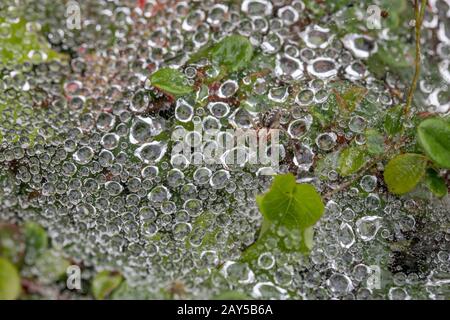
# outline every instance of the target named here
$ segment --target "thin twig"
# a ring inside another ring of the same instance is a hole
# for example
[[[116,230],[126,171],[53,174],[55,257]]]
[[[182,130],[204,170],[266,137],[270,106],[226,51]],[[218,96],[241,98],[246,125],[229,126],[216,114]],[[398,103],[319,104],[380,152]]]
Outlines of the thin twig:
[[[344,182],[338,186],[334,189],[330,191],[323,196],[324,199],[330,199],[332,195],[344,190],[353,184],[359,179],[366,174],[369,169],[370,169],[380,161],[385,159],[389,159],[392,155],[396,153],[410,141],[406,138],[403,138],[396,142],[398,143],[393,143],[392,145],[388,144],[388,146],[384,153],[379,156],[374,158],[368,162],[367,162],[365,166],[359,170],[358,174],[354,175],[348,180]]]
[[[407,97],[407,101],[405,105],[404,112],[407,117],[409,114],[414,94],[420,74],[421,56],[420,42],[421,36],[421,29],[425,11],[427,0],[421,0],[420,9],[419,6],[419,0],[415,0],[414,7],[415,5],[415,47],[416,51],[415,56],[415,71],[411,86]]]
[[[325,199],[330,199],[332,195],[341,191],[342,191],[353,184],[356,181],[364,175],[371,168],[384,158],[385,157],[377,157],[370,161],[362,168],[358,174],[354,176],[349,180],[346,181],[340,185],[336,188],[327,193],[322,197]]]
[[[416,46],[415,67],[415,72],[410,89],[408,95],[407,100],[404,111],[405,116],[408,116],[411,107],[412,101],[417,84],[420,73],[421,55],[420,44],[421,32],[421,28],[424,16],[427,0],[422,0],[419,8],[419,0],[415,0],[414,7],[415,5],[415,42]],[[347,188],[360,178],[371,168],[380,161],[387,157],[390,151],[397,150],[403,145],[404,145],[404,141],[401,141],[390,148],[386,153],[379,157],[375,158],[367,163],[359,172],[359,173],[324,195],[324,199],[329,199],[333,195]]]

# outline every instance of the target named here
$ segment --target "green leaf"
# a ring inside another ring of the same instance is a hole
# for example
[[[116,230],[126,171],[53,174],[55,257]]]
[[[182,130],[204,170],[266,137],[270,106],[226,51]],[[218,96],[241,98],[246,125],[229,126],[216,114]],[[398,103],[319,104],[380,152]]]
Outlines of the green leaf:
[[[43,37],[41,37],[35,29],[34,31],[32,26],[36,26],[35,24],[29,23],[24,19],[22,18],[15,22],[6,21],[5,19],[0,17],[0,24],[2,28],[2,32],[8,36],[3,36],[0,42],[0,64],[29,62],[36,63],[40,63],[53,60],[62,60],[67,58],[64,55],[53,51],[50,46]]]
[[[256,264],[260,256],[265,253],[270,252],[299,253],[306,255],[308,255],[314,244],[313,238],[314,236],[314,227],[309,227],[305,229],[295,229],[289,230],[284,227],[280,227],[272,224],[268,224],[256,242],[244,251],[241,256],[240,261],[252,264]]]
[[[214,44],[210,43],[204,46],[190,57],[189,63],[194,63],[203,58],[207,58],[222,67],[226,68],[228,72],[236,72],[248,66],[252,61],[253,54],[254,52],[253,47],[250,42],[246,37],[239,35],[231,35],[226,37],[217,43]],[[258,67],[260,68],[266,66],[267,62],[263,62],[258,59]]]
[[[339,151],[334,151],[336,152],[327,153],[324,157],[319,159],[315,164],[314,173],[319,179],[324,180],[328,180],[328,173],[332,170],[336,169],[338,165],[339,155]]]
[[[323,107],[319,104],[314,105],[310,110],[311,113],[314,118],[313,125],[316,124],[320,125],[320,127],[324,128],[330,125],[334,120],[336,116],[334,112],[335,108],[333,107],[338,105],[337,101],[337,96],[335,95],[331,95],[326,103],[328,108],[327,109],[321,108]]]
[[[379,41],[378,51],[371,56],[367,61],[367,66],[370,72],[378,78],[383,77],[388,69],[402,79],[407,80],[411,78],[414,71],[414,46],[404,41],[390,40],[381,44]]]
[[[314,230],[312,227],[308,227],[310,228],[305,229],[302,235],[303,239],[302,245],[304,245],[303,251],[304,250],[310,251],[312,248],[314,244]]]
[[[212,298],[214,300],[251,300],[251,298],[247,295],[241,292],[235,291],[226,291],[217,295]]]
[[[432,168],[428,168],[426,172],[425,178],[424,182],[428,189],[434,194],[438,197],[443,197],[447,195],[448,193],[448,188],[443,178],[439,176],[437,172],[433,169]]]
[[[16,266],[21,264],[25,249],[24,238],[22,233],[18,227],[14,225],[10,224],[0,224],[0,256],[7,259]]]
[[[130,286],[126,281],[122,281],[120,285],[110,294],[109,299],[114,300],[168,300],[172,298],[166,289],[162,289],[158,292],[150,291],[145,283],[135,286]]]
[[[194,63],[204,58],[209,58],[213,45],[212,43],[209,43],[205,45],[196,52],[192,54],[191,55],[189,61],[188,59],[188,63]]]
[[[283,226],[289,229],[304,229],[313,225],[319,220],[323,213],[324,207],[320,196],[312,185],[308,184],[296,184],[295,177],[291,174],[275,176],[271,189],[263,195],[258,195],[256,199],[259,209],[267,221],[278,226]]]
[[[377,130],[372,129],[368,129],[365,134],[366,136],[366,144],[368,153],[374,155],[382,154],[384,152],[385,146],[384,140],[384,136],[380,134]]]
[[[205,249],[210,248],[215,246],[217,241],[216,238],[217,233],[219,233],[221,229],[219,227],[209,228],[215,219],[215,215],[210,211],[206,211],[197,217],[195,219],[192,223],[192,230],[188,237],[186,238],[185,243],[186,247],[191,248],[190,237],[198,234],[198,230],[207,230],[204,235],[201,243],[199,246],[200,249]]]
[[[108,296],[119,286],[123,279],[123,278],[120,274],[107,271],[100,271],[94,278],[92,282],[92,288],[91,288],[93,296],[98,300],[103,300]]]
[[[0,300],[15,300],[19,296],[21,289],[20,276],[15,266],[8,260],[0,257]]]
[[[364,152],[361,148],[357,147],[348,147],[342,151],[339,157],[338,164],[338,170],[341,176],[347,176],[352,174],[356,172],[364,165],[365,161],[365,156]]]
[[[253,54],[253,47],[250,42],[246,37],[239,35],[233,35],[226,37],[219,42],[213,46],[210,53],[212,61],[218,64],[226,67],[229,71],[233,72],[238,71],[244,68],[251,61]]]
[[[306,254],[310,251],[313,245],[313,239],[314,231],[312,226],[319,220],[325,210],[320,196],[312,185],[306,184],[297,184],[295,178],[292,174],[276,175],[269,191],[263,195],[258,195],[256,199],[259,209],[263,216],[263,221],[260,234],[258,240],[243,253],[240,260],[251,264],[255,264],[261,254],[270,251],[276,250],[284,252],[294,252]]]
[[[33,265],[38,272],[40,282],[50,284],[57,281],[63,277],[66,273],[67,269],[70,265],[69,261],[64,258],[63,253],[55,249],[47,249],[37,258],[34,265]]]
[[[187,79],[185,75],[181,72],[175,69],[169,68],[161,68],[151,75],[150,80],[153,86],[161,90],[170,94],[177,95],[183,95],[192,92],[193,88],[187,84]]]
[[[42,227],[37,224],[33,222],[27,222],[24,227],[25,238],[26,248],[25,255],[25,259],[28,264],[32,264],[40,254],[46,250],[48,245],[48,238],[46,232]]]
[[[387,134],[392,137],[393,136],[400,132],[402,128],[402,120],[403,110],[402,106],[398,105],[389,110],[386,114],[385,118],[384,119],[384,128]]]
[[[274,55],[268,55],[261,52],[256,53],[255,51],[253,56],[252,56],[251,60],[248,65],[248,69],[255,71],[258,71],[266,69],[271,70],[275,69],[276,63],[276,56]]]
[[[444,168],[450,168],[450,123],[440,118],[430,118],[421,122],[418,127],[418,139],[422,147],[428,156],[438,165]]]
[[[399,155],[389,161],[389,162],[386,166],[384,173],[384,179],[390,192],[396,194],[403,194],[413,190],[424,175],[427,163],[427,158],[422,155],[409,153],[405,154]]]
[[[344,93],[340,94],[336,91],[335,92],[336,99],[339,106],[342,110],[353,112],[359,104],[363,99],[367,93],[367,89],[363,87],[356,86],[352,86],[347,89]]]

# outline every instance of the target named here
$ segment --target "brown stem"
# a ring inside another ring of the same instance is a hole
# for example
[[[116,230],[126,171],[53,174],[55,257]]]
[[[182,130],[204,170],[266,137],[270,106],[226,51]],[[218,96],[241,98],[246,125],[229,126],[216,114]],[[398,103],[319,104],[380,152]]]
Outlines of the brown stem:
[[[415,5],[415,51],[416,49],[415,58],[415,71],[411,86],[407,97],[407,101],[405,105],[404,112],[407,117],[409,113],[416,88],[420,73],[421,55],[420,43],[421,35],[421,28],[424,16],[427,0],[422,0],[419,8],[419,0],[415,0],[414,7]]]

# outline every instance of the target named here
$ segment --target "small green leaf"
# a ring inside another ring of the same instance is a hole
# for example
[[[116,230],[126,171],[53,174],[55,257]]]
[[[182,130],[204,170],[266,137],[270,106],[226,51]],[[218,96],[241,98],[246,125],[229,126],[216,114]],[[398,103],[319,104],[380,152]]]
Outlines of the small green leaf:
[[[253,59],[253,47],[250,42],[246,37],[239,35],[231,35],[226,37],[217,43],[214,44],[210,43],[201,48],[201,49],[190,56],[189,63],[194,63],[203,58],[207,58],[222,67],[226,68],[228,72],[236,72],[248,66]],[[261,68],[268,64],[258,58],[258,67]]]
[[[238,71],[247,66],[247,64],[251,61],[253,54],[253,47],[250,42],[246,37],[239,35],[232,35],[227,37],[226,37],[219,42],[213,46],[210,53],[212,61],[218,64],[226,67],[229,71],[233,72]]]
[[[93,296],[98,300],[103,300],[108,296],[119,286],[123,279],[121,275],[117,273],[115,273],[108,271],[100,271],[94,278],[92,282],[92,288],[91,288]]]
[[[412,68],[411,60],[405,59],[405,56],[413,57],[413,47],[400,41],[389,41],[384,44],[386,45],[379,46],[378,51],[372,56],[378,59],[385,65],[389,67],[394,70],[396,70],[399,68]]]
[[[37,224],[33,222],[27,222],[24,227],[25,238],[26,248],[25,255],[25,259],[26,263],[31,264],[38,258],[40,254],[46,250],[48,245],[48,239],[46,231],[42,227]]]
[[[114,300],[162,300],[160,299],[168,300],[172,298],[167,290],[163,289],[155,292],[148,289],[148,285],[144,283],[136,286],[130,286],[126,281],[122,281],[118,287],[110,294],[109,299]]]
[[[17,226],[10,224],[0,224],[0,256],[7,259],[16,266],[19,265],[22,261],[25,249],[24,237],[23,234]]]
[[[2,33],[5,34],[0,42],[0,64],[30,62],[36,64],[53,60],[62,60],[67,58],[64,55],[52,50],[51,47],[43,37],[39,34],[35,23],[26,21],[25,19],[21,18],[13,22],[8,21],[1,17],[0,18],[0,25],[2,29]]]
[[[275,176],[271,189],[263,195],[258,195],[256,199],[259,208],[265,219],[278,226],[283,226],[289,229],[304,229],[313,225],[319,220],[323,213],[324,207],[320,196],[312,185],[308,184],[296,184],[295,177],[291,174]]]
[[[450,168],[450,123],[440,118],[430,118],[421,122],[418,127],[418,140],[428,156],[438,165],[444,168]]]
[[[188,61],[188,63],[194,63],[204,58],[209,58],[213,45],[212,43],[209,43],[205,45],[197,51],[195,53],[191,54],[190,58]]]
[[[48,284],[55,282],[62,278],[66,273],[67,269],[70,265],[69,261],[63,257],[63,253],[55,249],[47,249],[39,255],[35,262],[33,266],[37,270],[39,274],[40,282]]]
[[[169,68],[161,68],[151,75],[150,80],[153,86],[161,90],[170,94],[177,95],[183,95],[192,92],[193,88],[187,84],[187,79],[185,75],[181,72],[175,69]]]
[[[348,111],[353,112],[359,104],[363,99],[367,93],[367,89],[363,87],[356,86],[352,86],[346,90],[340,97],[341,99],[338,98],[338,102],[341,107]]]
[[[271,224],[267,224],[262,227],[261,234],[257,241],[243,252],[240,259],[241,262],[245,262],[251,264],[256,264],[261,254],[274,251],[288,253],[298,253],[308,255],[314,244],[314,227],[309,227],[305,229],[293,229],[289,230],[285,227],[281,227]]]
[[[339,155],[339,153],[340,152],[336,151],[331,153],[327,153],[323,158],[321,158],[316,162],[314,170],[314,174],[322,180],[327,180],[329,179],[328,174],[330,171],[336,169],[338,165]]]
[[[447,195],[448,193],[448,188],[443,178],[439,176],[437,172],[433,169],[432,168],[428,168],[426,172],[425,178],[424,182],[428,189],[434,194],[438,197],[443,197]]]
[[[338,164],[338,170],[341,176],[347,176],[352,174],[356,172],[364,165],[365,161],[365,156],[364,152],[361,148],[357,147],[351,147],[344,149],[341,153],[339,157]]]
[[[396,194],[403,194],[413,190],[424,175],[427,163],[427,159],[423,155],[408,153],[410,154],[405,154],[399,155],[389,161],[389,162],[386,166],[384,173],[384,179],[390,192]]]
[[[0,257],[0,300],[15,300],[19,296],[21,289],[20,276],[15,266],[8,260]]]
[[[378,46],[378,50],[367,61],[367,68],[377,77],[383,77],[388,69],[402,79],[406,77],[412,76],[414,63],[414,46],[403,41],[393,40],[389,40]]]
[[[387,134],[392,137],[393,136],[400,132],[402,128],[402,120],[403,110],[402,106],[398,105],[389,110],[386,114],[385,118],[384,119],[384,128]]]
[[[384,136],[380,134],[377,130],[372,129],[368,129],[365,134],[366,136],[366,144],[368,153],[374,155],[382,154],[384,152],[385,146],[384,140]]]
[[[241,292],[235,291],[225,291],[213,297],[213,300],[251,300],[251,298],[247,295]]]
[[[258,195],[256,199],[259,209],[263,216],[263,221],[260,234],[258,240],[243,253],[240,260],[254,265],[258,261],[258,257],[263,253],[272,250],[278,250],[284,252],[295,252],[304,254],[308,254],[313,245],[313,239],[314,231],[312,226],[319,220],[325,210],[320,196],[312,185],[308,184],[297,184],[295,178],[292,174],[276,175],[269,191],[263,195]]]

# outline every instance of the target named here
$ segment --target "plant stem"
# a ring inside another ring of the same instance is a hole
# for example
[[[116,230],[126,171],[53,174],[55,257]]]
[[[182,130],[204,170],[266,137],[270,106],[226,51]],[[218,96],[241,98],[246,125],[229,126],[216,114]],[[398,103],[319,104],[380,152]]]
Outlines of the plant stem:
[[[415,71],[411,86],[407,97],[407,101],[405,105],[404,112],[405,116],[407,117],[410,111],[411,106],[414,94],[420,74],[421,54],[420,44],[421,34],[421,29],[425,11],[427,0],[420,0],[420,6],[419,4],[419,0],[414,0],[415,18],[415,46],[416,50],[415,59]],[[401,147],[402,143],[401,141],[400,143],[393,146],[386,153],[381,156],[375,158],[370,161],[361,169],[359,173],[350,179],[344,182],[340,185],[334,189],[330,191],[323,196],[326,199],[330,199],[332,195],[339,192],[344,190],[353,184],[357,180],[363,176],[366,172],[380,161],[384,159],[392,150],[397,150]]]
[[[415,47],[416,51],[415,56],[415,71],[411,86],[407,97],[407,101],[405,105],[404,112],[407,117],[409,113],[416,88],[420,73],[421,55],[420,43],[421,35],[421,28],[424,16],[427,0],[422,0],[419,8],[419,0],[415,0],[414,4],[415,8]]]
[[[332,195],[341,191],[342,191],[353,184],[354,182],[360,178],[371,168],[384,158],[385,157],[377,157],[370,161],[362,168],[358,174],[351,179],[341,184],[336,188],[327,193],[322,197],[325,199],[330,199]]]
[[[338,186],[334,189],[330,191],[323,196],[324,199],[329,199],[335,194],[346,189],[367,173],[368,170],[370,169],[380,161],[390,158],[390,157],[394,151],[394,154],[408,143],[408,139],[401,139],[396,143],[391,144],[393,145],[389,145],[383,154],[370,160],[364,167],[359,170],[359,173],[354,176],[350,179],[344,182]]]

